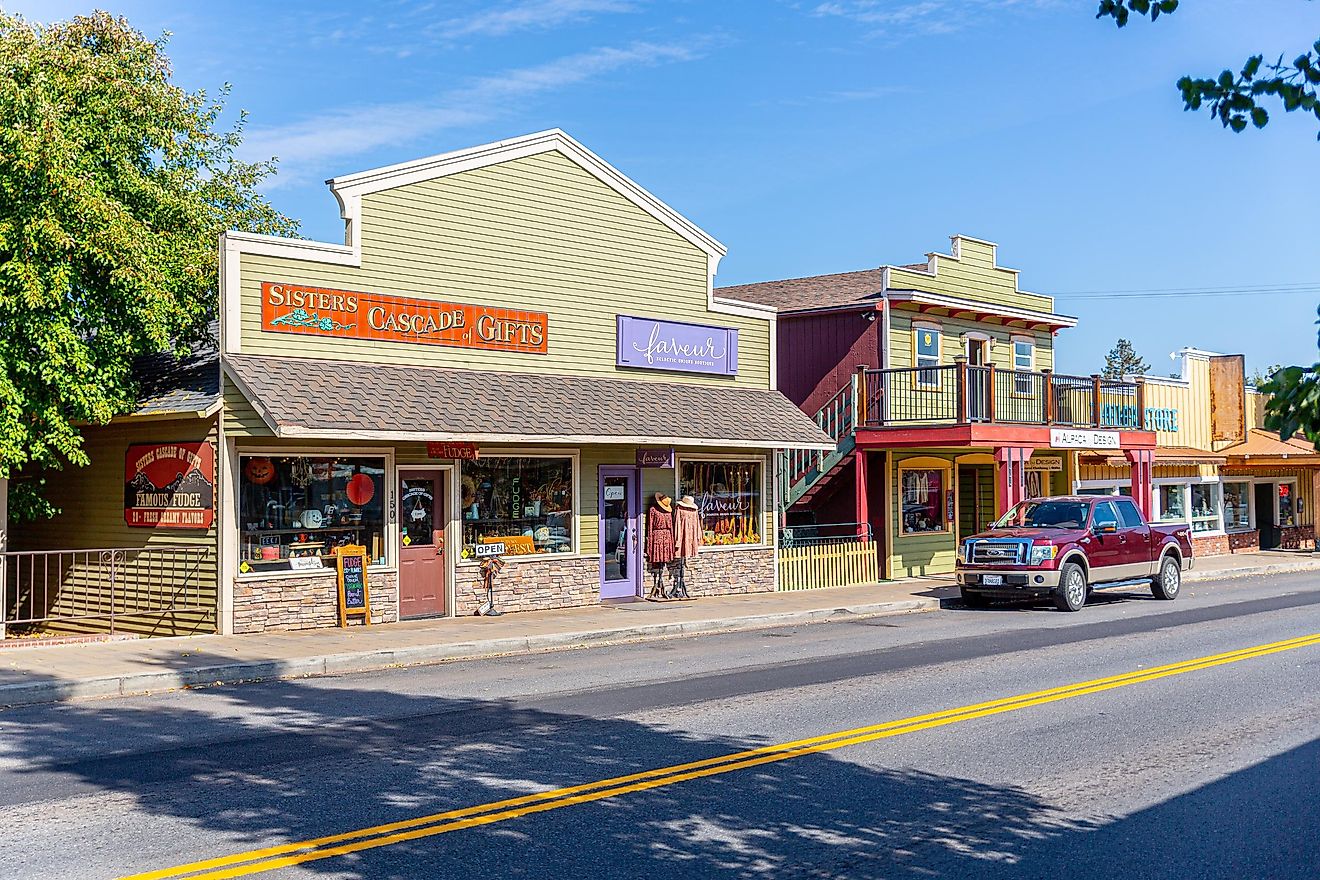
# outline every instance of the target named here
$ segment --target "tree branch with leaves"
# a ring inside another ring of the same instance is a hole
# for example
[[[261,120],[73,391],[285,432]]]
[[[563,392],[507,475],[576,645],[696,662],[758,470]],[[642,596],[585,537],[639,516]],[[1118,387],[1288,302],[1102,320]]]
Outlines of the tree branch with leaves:
[[[1317,88],[1320,84],[1320,38],[1309,49],[1287,63],[1282,52],[1274,62],[1266,63],[1264,54],[1257,54],[1247,59],[1238,72],[1226,68],[1214,77],[1183,76],[1177,82],[1186,110],[1196,111],[1206,107],[1222,126],[1240,133],[1250,125],[1263,129],[1271,118],[1262,100],[1276,98],[1286,112],[1302,111],[1311,114],[1320,122],[1320,100],[1317,96]],[[1179,7],[1179,0],[1100,0],[1096,18],[1111,18],[1119,28],[1126,26],[1133,14],[1156,21],[1163,15],[1173,14]]]
[[[20,519],[54,512],[40,491],[43,470],[88,464],[81,427],[102,424],[133,409],[137,399],[131,367],[136,356],[173,349],[182,356],[207,340],[207,324],[217,315],[218,234],[229,228],[275,234],[295,234],[297,224],[272,208],[256,189],[274,170],[273,162],[248,163],[234,157],[242,136],[243,116],[232,127],[221,127],[227,88],[215,99],[174,86],[164,40],[150,41],[123,20],[102,11],[45,27],[0,11],[0,477],[11,477],[10,513]]]

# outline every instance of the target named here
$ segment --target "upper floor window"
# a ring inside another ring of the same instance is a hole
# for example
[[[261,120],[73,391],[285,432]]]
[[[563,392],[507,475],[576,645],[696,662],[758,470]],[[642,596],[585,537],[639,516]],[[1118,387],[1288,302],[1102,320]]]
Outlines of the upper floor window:
[[[938,367],[940,360],[941,333],[938,328],[927,326],[914,326],[914,342],[915,364],[919,371],[916,380],[918,385],[925,387],[939,387],[939,373],[933,369],[922,369]]]
[[[1013,338],[1013,363],[1014,369],[1019,375],[1014,376],[1015,392],[1019,394],[1031,394],[1033,390],[1033,378],[1029,373],[1033,370],[1034,362],[1034,342],[1021,338]]]

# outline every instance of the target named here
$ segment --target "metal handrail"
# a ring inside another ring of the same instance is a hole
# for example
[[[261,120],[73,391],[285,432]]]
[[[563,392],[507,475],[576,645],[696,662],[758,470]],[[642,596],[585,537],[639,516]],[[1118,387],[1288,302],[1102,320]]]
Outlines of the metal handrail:
[[[859,540],[868,542],[874,540],[871,523],[845,522],[788,526],[780,529],[779,546],[784,548],[816,545],[834,542]],[[820,530],[835,529],[843,530],[841,534],[821,535]]]
[[[70,550],[12,551],[0,552],[0,638],[5,638],[7,627],[42,629],[63,623],[116,633],[124,619],[161,616],[181,612],[214,613],[216,579],[203,570],[215,560],[215,547],[192,544],[157,544],[144,547],[106,547]]]

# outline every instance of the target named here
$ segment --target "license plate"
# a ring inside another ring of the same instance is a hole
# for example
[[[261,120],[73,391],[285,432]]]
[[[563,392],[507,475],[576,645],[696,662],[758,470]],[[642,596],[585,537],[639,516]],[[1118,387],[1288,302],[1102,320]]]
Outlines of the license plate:
[[[1003,575],[986,574],[988,575],[983,575],[981,581],[983,585],[990,586],[998,586],[1003,584]]]

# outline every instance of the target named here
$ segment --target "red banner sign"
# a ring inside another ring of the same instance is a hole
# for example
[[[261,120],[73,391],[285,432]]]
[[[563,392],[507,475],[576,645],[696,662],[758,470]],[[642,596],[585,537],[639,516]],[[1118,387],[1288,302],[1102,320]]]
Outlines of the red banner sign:
[[[142,444],[129,445],[126,454],[125,495],[125,523],[131,527],[205,529],[212,525],[214,514],[215,484],[215,448],[209,441],[188,443]]]
[[[281,282],[262,282],[262,328],[269,331],[344,338],[428,344],[543,354],[547,353],[547,314],[538,312],[443,302],[426,299],[305,286]]]
[[[427,441],[427,457],[441,459],[454,459],[470,461],[476,461],[479,456],[478,448],[475,443],[463,442],[449,442]]]

